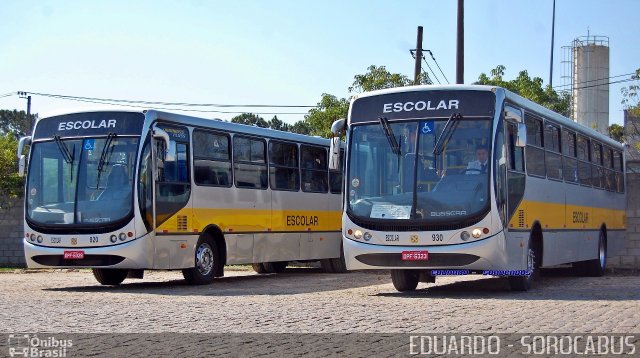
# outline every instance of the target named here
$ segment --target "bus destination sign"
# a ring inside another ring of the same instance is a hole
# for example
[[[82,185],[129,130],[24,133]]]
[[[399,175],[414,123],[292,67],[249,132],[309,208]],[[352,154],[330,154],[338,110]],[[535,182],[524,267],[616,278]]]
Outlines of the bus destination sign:
[[[55,136],[67,137],[94,136],[106,135],[110,133],[115,133],[119,135],[140,135],[141,133],[145,117],[143,113],[129,112],[90,112],[86,113],[71,114],[44,118],[38,121],[34,135],[34,139],[39,139],[52,138]]]

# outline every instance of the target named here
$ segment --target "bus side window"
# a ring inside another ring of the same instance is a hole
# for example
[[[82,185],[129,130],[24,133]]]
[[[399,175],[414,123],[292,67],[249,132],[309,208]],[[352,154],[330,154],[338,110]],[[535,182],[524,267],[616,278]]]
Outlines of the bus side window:
[[[516,146],[517,132],[517,124],[513,123],[508,123],[507,130],[508,128],[508,147],[509,161],[508,170],[515,171],[524,173],[525,169],[524,160],[524,148]]]
[[[231,186],[231,170],[230,143],[228,135],[209,132],[198,130],[194,130],[193,134],[194,158],[194,181],[197,185],[216,186],[228,187]]]
[[[273,141],[269,142],[270,158],[270,183],[272,189],[277,190],[298,191],[300,187],[299,181],[298,154],[298,146],[294,143],[288,143]]]
[[[340,151],[341,162],[342,166],[341,170],[329,170],[329,180],[330,192],[334,194],[341,194],[344,182],[344,178],[343,175],[346,158],[344,156],[344,151],[342,148]]]
[[[322,192],[326,193],[328,191],[327,168],[327,152],[325,148],[302,145],[301,148],[301,164],[302,186],[302,190],[306,192]]]
[[[543,123],[541,119],[534,117],[528,113],[525,116],[525,122],[527,129],[527,139],[526,152],[527,172],[529,175],[540,176],[546,176],[545,165],[545,155],[543,139]]]

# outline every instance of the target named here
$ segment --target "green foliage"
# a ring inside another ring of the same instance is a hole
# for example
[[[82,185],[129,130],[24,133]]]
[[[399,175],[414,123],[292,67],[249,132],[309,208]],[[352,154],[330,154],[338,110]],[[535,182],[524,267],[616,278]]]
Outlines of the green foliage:
[[[516,93],[553,111],[566,116],[570,116],[570,94],[566,92],[557,93],[550,85],[543,88],[543,80],[539,77],[531,78],[526,70],[520,71],[517,77],[513,80],[508,81],[504,80],[505,66],[500,65],[490,71],[491,77],[487,76],[485,73],[481,73],[476,84],[499,86]]]
[[[336,96],[324,93],[316,108],[309,109],[309,114],[305,115],[305,122],[310,128],[310,134],[329,138],[333,136],[330,129],[333,122],[338,119],[342,118],[346,118],[349,106],[349,101],[344,98],[337,98]]]
[[[0,134],[13,133],[17,137],[26,136],[29,130],[29,120],[27,120],[27,115],[25,111],[9,110],[0,110]],[[30,117],[32,123],[36,123],[35,122],[37,118],[37,114],[32,114]]]
[[[286,131],[290,131],[290,125],[278,119],[275,115],[268,123],[268,127],[275,130]]]
[[[354,76],[354,81],[348,89],[350,93],[354,92],[358,93],[389,88],[406,86],[414,83],[407,76],[397,73],[391,73],[386,70],[385,66],[378,66],[372,65],[367,68],[367,73]]]
[[[630,114],[635,117],[640,116],[640,97],[637,95],[640,90],[640,69],[639,67],[631,78],[633,80],[632,84],[628,86],[621,89],[621,92],[623,95],[622,103],[625,109],[629,110]]]
[[[619,142],[623,142],[624,138],[624,127],[614,123],[614,124],[610,125],[608,129],[609,135],[611,138]]]
[[[18,176],[17,171],[17,160],[16,155],[18,142],[13,133],[7,133],[0,136],[0,208],[4,208],[6,205],[6,200],[9,198],[13,198],[22,195],[24,183],[23,178]]]
[[[236,116],[231,119],[231,122],[236,123],[254,126],[265,128],[269,128],[269,123],[261,117],[255,114],[251,113],[243,113],[243,114]]]

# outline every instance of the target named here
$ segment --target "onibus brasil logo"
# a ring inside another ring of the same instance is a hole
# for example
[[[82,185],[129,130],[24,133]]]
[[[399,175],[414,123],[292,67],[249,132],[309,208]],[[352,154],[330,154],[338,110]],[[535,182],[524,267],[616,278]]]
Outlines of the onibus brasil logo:
[[[9,334],[8,341],[9,355],[12,357],[67,357],[68,349],[74,345],[71,339],[59,339],[53,336],[39,337],[37,335],[25,334]]]

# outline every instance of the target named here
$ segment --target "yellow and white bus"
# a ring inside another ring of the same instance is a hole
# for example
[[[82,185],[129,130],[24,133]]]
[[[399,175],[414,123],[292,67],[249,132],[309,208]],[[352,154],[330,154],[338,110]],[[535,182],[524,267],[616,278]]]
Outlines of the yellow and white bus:
[[[436,276],[442,274],[479,274],[508,276],[513,290],[528,290],[540,268],[572,263],[578,272],[590,275],[603,275],[607,254],[612,255],[622,247],[625,227],[625,192],[623,146],[613,140],[498,86],[447,86],[415,86],[364,93],[352,99],[347,120],[336,121],[332,129],[334,133],[347,135],[345,198],[342,220],[344,253],[348,269],[391,269],[393,285],[400,291],[414,290],[420,282],[434,282]],[[336,168],[338,152],[331,151],[330,165]]]
[[[182,269],[187,282],[197,284],[207,283],[223,275],[224,264],[252,264],[256,272],[282,272],[290,261],[321,260],[323,268],[332,272],[345,270],[341,256],[340,225],[342,174],[340,170],[328,170],[327,160],[329,141],[325,139],[213,120],[148,110],[141,112],[100,111],[68,114],[41,119],[37,122],[32,136],[21,139],[18,152],[22,174],[27,164],[23,152],[25,145],[30,144],[26,194],[24,250],[28,267],[91,267],[98,282],[115,286],[128,277],[141,278],[145,269]]]

